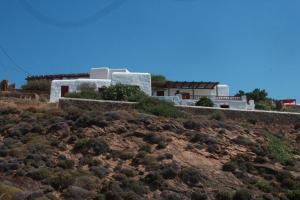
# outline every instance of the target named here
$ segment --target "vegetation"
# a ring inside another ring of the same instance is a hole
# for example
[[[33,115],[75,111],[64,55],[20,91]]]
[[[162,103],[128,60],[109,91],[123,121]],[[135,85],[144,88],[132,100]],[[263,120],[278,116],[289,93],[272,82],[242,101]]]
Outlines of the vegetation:
[[[166,77],[163,75],[153,75],[152,73],[151,78],[151,80],[154,81],[163,82],[167,81]]]
[[[119,84],[107,87],[103,87],[101,91],[99,92],[95,86],[88,84],[84,84],[80,86],[79,85],[78,92],[67,93],[65,97],[74,98],[92,99],[101,100],[125,101],[137,101],[141,98],[145,96],[146,96],[140,89],[138,86],[134,86],[126,85]]]
[[[288,146],[280,139],[275,137],[276,136],[270,136],[269,138],[269,142],[267,148],[270,155],[277,161],[283,164],[289,164],[291,163],[293,159],[293,155],[290,150]]]
[[[100,93],[95,91],[91,91],[87,90],[87,91],[76,92],[70,93],[68,93],[64,96],[67,98],[74,98],[89,99],[101,100],[102,98],[102,97]]]
[[[132,86],[126,85],[119,84],[111,86],[110,86],[104,89],[101,93],[103,99],[106,100],[125,101],[136,101],[145,96],[145,95],[140,89],[138,86]]]
[[[296,140],[300,125],[296,123],[287,125],[268,123],[254,123],[247,121],[231,120],[223,119],[223,121],[212,120],[206,115],[201,116],[185,113],[186,119],[179,118],[159,117],[131,110],[121,111],[117,110],[87,111],[74,107],[64,111],[54,107],[14,108],[7,107],[1,100],[0,117],[0,130],[1,134],[0,151],[0,171],[1,175],[0,192],[0,199],[58,199],[112,199],[147,199],[178,200],[182,199],[203,200],[213,199],[220,200],[242,200],[259,199],[268,200],[275,199],[294,200],[299,199],[299,178],[297,174],[299,170],[299,145]],[[151,104],[147,108],[157,104]]]
[[[210,99],[207,97],[201,97],[199,101],[196,102],[196,106],[212,107],[214,106],[214,104],[211,99]]]
[[[151,97],[144,97],[146,98],[141,98],[138,103],[137,108],[138,109],[143,112],[149,113],[154,115],[167,117],[176,118],[181,117],[182,115],[182,113],[177,109],[173,103],[161,100]]]
[[[45,80],[41,79],[42,80],[33,80],[29,81],[24,85],[22,87],[23,90],[34,91],[39,91],[50,92],[51,86],[51,82],[49,80]]]

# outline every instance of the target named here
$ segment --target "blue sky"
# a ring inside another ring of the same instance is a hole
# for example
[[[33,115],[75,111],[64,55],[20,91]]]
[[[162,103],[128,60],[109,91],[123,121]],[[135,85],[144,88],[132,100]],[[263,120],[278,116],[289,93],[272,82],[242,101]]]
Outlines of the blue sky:
[[[231,85],[231,94],[241,89],[248,91],[257,88],[265,88],[271,97],[278,98],[297,98],[300,102],[300,23],[299,0],[161,0],[26,0],[0,0],[0,44],[13,59],[23,68],[31,74],[42,74],[86,72],[93,66],[127,67],[132,71],[139,71],[163,74],[172,80],[203,81],[217,81]],[[19,86],[24,82],[25,74],[16,68],[4,54],[0,51],[0,79],[8,78],[12,82],[16,82]]]

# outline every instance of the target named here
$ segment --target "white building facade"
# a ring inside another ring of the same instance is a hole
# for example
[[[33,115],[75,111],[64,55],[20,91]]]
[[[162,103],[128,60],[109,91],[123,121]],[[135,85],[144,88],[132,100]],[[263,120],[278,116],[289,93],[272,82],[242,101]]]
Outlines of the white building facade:
[[[219,84],[219,82],[182,82],[164,81],[161,82],[152,82],[152,95],[162,100],[172,101],[177,105],[185,105],[194,106],[202,97],[206,97],[212,100],[214,107],[223,108],[237,109],[246,110],[254,110],[255,106],[254,101],[250,100],[249,102],[245,96],[240,97],[230,96],[229,85]]]
[[[139,86],[142,91],[151,96],[151,75],[148,73],[133,73],[126,69],[113,69],[105,67],[101,68],[92,68],[90,71],[90,78],[80,79],[57,80],[53,80],[51,84],[50,102],[58,102],[59,98],[64,97],[66,93],[73,92],[80,92],[80,86],[87,84],[92,84],[96,86],[96,90],[101,90],[101,88],[106,87],[117,84],[123,84],[128,85]]]

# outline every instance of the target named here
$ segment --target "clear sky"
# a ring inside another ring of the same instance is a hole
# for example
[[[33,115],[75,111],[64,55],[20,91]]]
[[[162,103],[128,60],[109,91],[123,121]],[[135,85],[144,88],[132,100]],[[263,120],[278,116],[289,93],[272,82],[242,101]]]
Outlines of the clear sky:
[[[217,81],[231,85],[231,94],[241,89],[247,91],[257,88],[265,88],[271,97],[278,98],[297,98],[300,102],[300,0],[142,0],[0,0],[0,44],[15,62],[31,74],[44,74],[88,72],[89,68],[96,66],[128,67],[132,71],[150,72],[156,74],[163,74],[172,80],[201,81]],[[0,51],[0,80],[5,78],[20,85],[24,82],[26,75],[14,65],[4,53]]]

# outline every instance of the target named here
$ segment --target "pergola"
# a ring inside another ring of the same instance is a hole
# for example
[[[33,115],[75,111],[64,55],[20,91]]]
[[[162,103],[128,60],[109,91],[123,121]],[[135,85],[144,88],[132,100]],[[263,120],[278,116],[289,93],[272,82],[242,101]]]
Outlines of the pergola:
[[[63,79],[68,79],[85,78],[89,78],[90,75],[87,73],[78,73],[76,74],[61,74],[47,75],[33,76],[29,76],[25,79],[28,81],[37,80],[51,80],[60,79],[58,80]]]
[[[179,81],[153,81],[152,83],[152,87],[158,89],[175,89],[173,88],[180,89],[192,89],[193,97],[194,95],[194,90],[197,89],[213,89],[220,83],[218,82],[189,82],[183,81],[185,82]],[[218,91],[217,92],[218,94]]]

